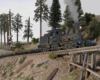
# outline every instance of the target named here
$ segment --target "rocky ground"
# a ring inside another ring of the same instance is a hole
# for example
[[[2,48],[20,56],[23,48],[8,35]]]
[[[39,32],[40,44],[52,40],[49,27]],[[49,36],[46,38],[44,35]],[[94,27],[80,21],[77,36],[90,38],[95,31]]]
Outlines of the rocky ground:
[[[58,68],[59,69],[55,76],[54,76],[53,80],[81,80],[79,79],[80,77],[80,69],[78,69],[78,68],[69,73],[68,72],[68,61],[70,61],[70,57],[69,55],[57,57],[56,59],[50,59],[48,56],[48,54],[38,55],[31,54],[27,54],[25,55],[15,56],[11,57],[1,58],[0,61],[0,80],[45,80],[52,71],[54,68]],[[11,73],[12,73],[18,68],[22,65],[29,61],[29,60],[33,60],[30,64],[17,73],[14,73],[12,76]],[[85,80],[96,80],[97,78],[96,76],[90,75],[91,76],[87,79]],[[99,60],[100,63],[100,55],[97,55],[97,59]],[[23,56],[25,59],[22,64],[21,60],[23,59]],[[39,64],[42,64],[40,63],[45,63],[43,64],[39,66]]]
[[[21,64],[19,64],[20,59],[24,58],[22,57],[24,56],[20,56],[8,57],[0,59],[0,79],[5,80],[25,80],[26,77],[31,78],[33,77],[34,79],[31,80],[45,80],[46,78],[54,68],[58,68],[59,69],[57,73],[53,79],[54,80],[61,80],[63,76],[67,75],[68,65],[67,61],[69,60],[69,58],[71,57],[67,56],[67,60],[66,62],[63,58],[64,57],[59,57],[55,59],[50,59],[49,60],[48,55],[44,54],[46,55],[37,55],[29,54],[31,55],[27,54],[29,55],[23,55],[27,57],[26,58],[25,61]],[[9,76],[11,72],[15,72],[13,71],[15,70],[22,65],[28,61],[30,60],[33,60],[33,62],[26,67],[21,70],[20,72],[16,73],[11,76]],[[43,63],[44,61],[44,64],[40,66],[37,67],[38,64]],[[19,77],[18,76],[18,75],[22,74],[21,73],[23,74]],[[14,62],[15,60],[15,64]]]

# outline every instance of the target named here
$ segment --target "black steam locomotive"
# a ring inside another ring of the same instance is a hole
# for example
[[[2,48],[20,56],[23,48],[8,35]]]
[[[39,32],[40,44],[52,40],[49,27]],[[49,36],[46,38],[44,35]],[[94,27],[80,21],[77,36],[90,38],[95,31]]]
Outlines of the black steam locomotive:
[[[68,31],[66,31],[59,29],[54,29],[47,31],[49,33],[44,35],[45,36],[40,37],[40,44],[38,46],[39,51],[52,51],[65,49],[69,49],[81,47],[84,47],[84,41],[82,41],[82,36],[78,29],[79,25],[77,24],[73,25],[75,26],[76,32],[74,33],[68,33]]]

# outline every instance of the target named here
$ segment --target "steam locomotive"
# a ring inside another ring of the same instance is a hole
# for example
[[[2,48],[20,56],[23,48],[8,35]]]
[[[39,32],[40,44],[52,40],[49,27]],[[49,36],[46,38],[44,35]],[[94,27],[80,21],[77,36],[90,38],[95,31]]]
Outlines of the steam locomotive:
[[[39,51],[49,51],[62,50],[76,48],[80,47],[84,47],[84,41],[82,41],[82,35],[79,30],[79,23],[74,23],[75,30],[76,30],[74,34],[73,31],[70,33],[68,33],[68,30],[65,31],[61,29],[54,29],[47,31],[49,33],[44,35],[45,36],[40,37],[40,44],[38,46]]]

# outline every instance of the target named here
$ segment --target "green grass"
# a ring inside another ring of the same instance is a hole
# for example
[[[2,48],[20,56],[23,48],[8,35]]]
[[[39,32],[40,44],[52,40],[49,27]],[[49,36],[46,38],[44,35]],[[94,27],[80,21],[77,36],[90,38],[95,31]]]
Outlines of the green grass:
[[[7,68],[8,67],[12,68],[12,65],[9,61],[7,64]]]
[[[70,80],[79,80],[80,76],[80,71],[76,69],[74,70],[73,71],[73,72],[68,74],[69,77],[70,75]]]
[[[2,64],[1,64],[0,69],[1,71],[1,67],[4,65]]]
[[[10,50],[13,51],[17,48],[15,47]]]
[[[39,67],[43,65],[41,62],[39,65],[38,63],[36,67]]]
[[[24,57],[21,59],[20,58],[19,64],[22,64],[25,60],[27,57],[26,56]]]
[[[17,77],[18,78],[24,73],[20,73]]]
[[[93,46],[96,46],[97,44],[98,43],[93,43],[92,47]]]
[[[46,69],[47,69],[48,66],[43,67]]]
[[[14,73],[15,72],[10,72],[9,77],[11,77]]]
[[[65,75],[61,77],[61,80],[68,80],[67,76]]]
[[[62,76],[61,79],[62,80],[79,80],[80,76],[80,71],[76,69],[74,70],[67,75]]]
[[[49,54],[49,58],[52,59],[54,59],[58,57],[58,55],[56,54]]]
[[[27,76],[24,80],[30,80]]]
[[[24,50],[24,47],[20,47],[21,50]]]
[[[1,71],[1,67],[0,65],[0,69]]]

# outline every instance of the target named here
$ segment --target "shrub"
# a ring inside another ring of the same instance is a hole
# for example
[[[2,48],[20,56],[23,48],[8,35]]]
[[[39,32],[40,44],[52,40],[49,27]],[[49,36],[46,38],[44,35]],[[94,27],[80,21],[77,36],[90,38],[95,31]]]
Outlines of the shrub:
[[[45,66],[45,68],[46,70],[48,66]]]
[[[30,41],[29,44],[32,44]]]
[[[39,67],[43,65],[43,63],[40,63],[39,65],[38,63],[36,67]]]
[[[10,50],[13,51],[17,48],[15,47]]]
[[[93,36],[93,38],[97,38],[100,34],[100,22],[94,18],[93,18],[91,22],[90,21],[90,26],[88,27],[89,31],[89,34]]]
[[[93,46],[96,46],[97,43],[93,43]]]
[[[62,25],[61,29],[64,30],[66,30],[66,26],[64,25]]]
[[[22,51],[23,49],[24,51],[24,47],[20,47]]]
[[[9,77],[13,75],[14,73],[15,72],[10,72]]]
[[[18,48],[20,48],[22,46],[19,42],[14,45]]]
[[[6,64],[8,65],[6,66],[11,68],[12,66],[13,65],[9,62]]]
[[[39,38],[35,39],[37,38],[32,38],[32,41],[30,41],[34,44],[35,44],[39,42]]]
[[[56,54],[49,54],[49,58],[52,59],[54,59],[58,57],[58,55]]]
[[[24,80],[30,80],[27,76]]]
[[[22,58],[21,58],[19,62],[19,64],[22,64],[25,60],[27,57],[26,56]]]
[[[18,78],[24,73],[20,73],[17,77]]]

